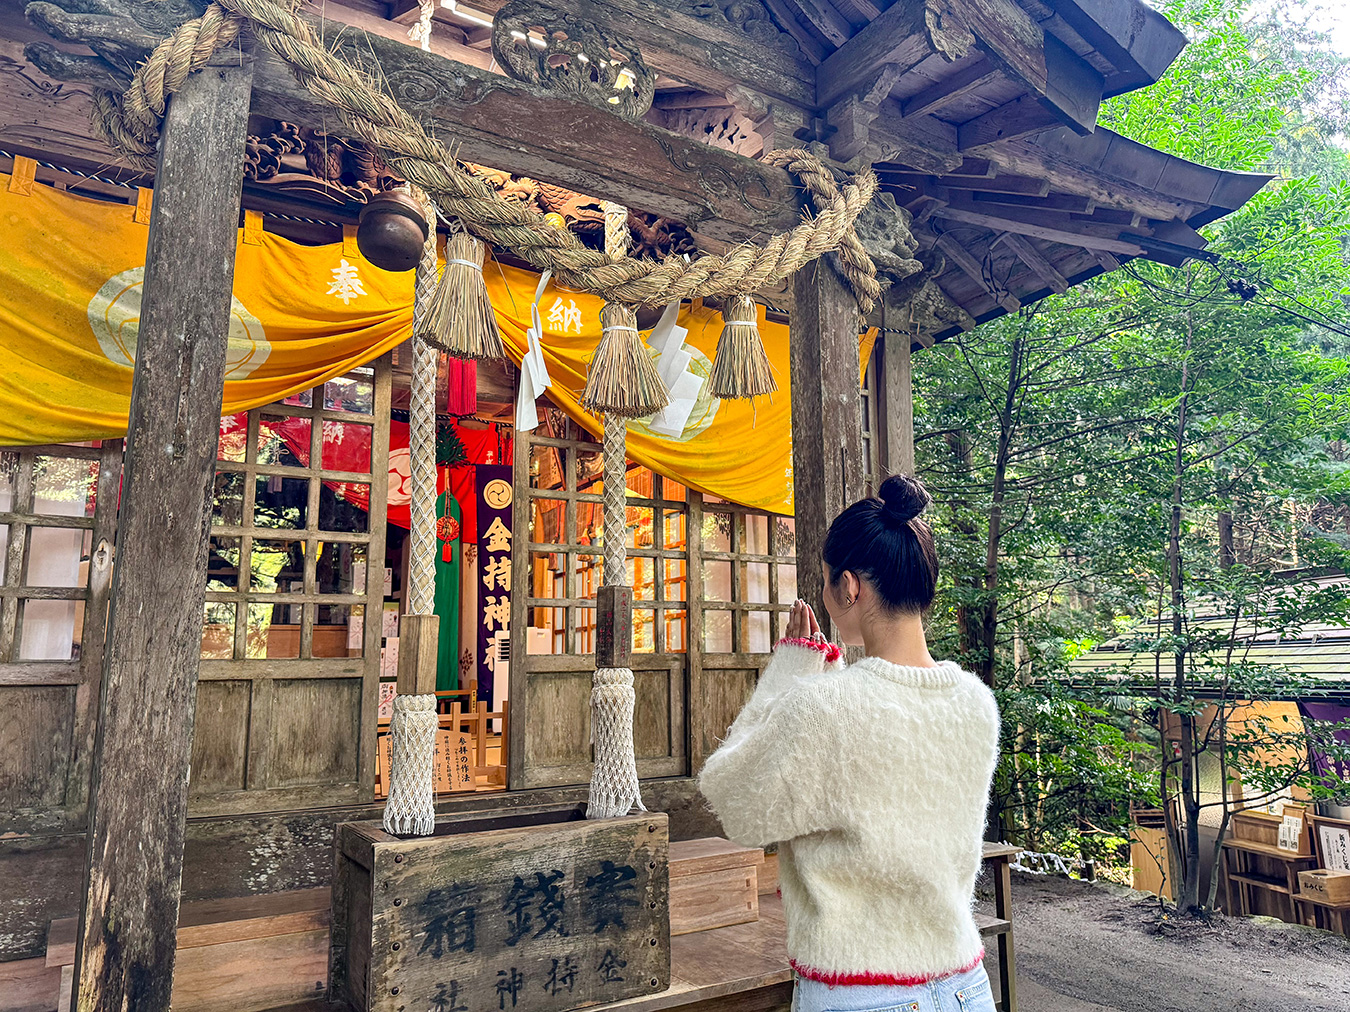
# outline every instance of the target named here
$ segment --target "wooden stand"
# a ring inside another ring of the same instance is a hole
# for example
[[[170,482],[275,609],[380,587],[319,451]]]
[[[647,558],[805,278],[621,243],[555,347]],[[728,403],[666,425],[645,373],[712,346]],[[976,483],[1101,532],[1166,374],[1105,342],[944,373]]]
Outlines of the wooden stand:
[[[1229,915],[1271,914],[1291,923],[1297,923],[1299,919],[1295,898],[1298,892],[1298,871],[1317,867],[1317,857],[1310,855],[1300,855],[1271,845],[1244,840],[1226,839],[1223,844],[1224,858],[1221,868],[1221,889]],[[1287,917],[1280,910],[1281,906],[1287,909]],[[1264,896],[1274,897],[1263,903]]]
[[[499,816],[468,815],[439,819],[433,836],[402,840],[385,833],[378,822],[344,823],[337,828],[329,995],[357,1012],[401,1012],[408,1009],[511,1008],[526,1012],[554,1012],[661,992],[670,984],[670,943],[668,909],[668,827],[663,813],[588,822],[580,808],[541,807]]]

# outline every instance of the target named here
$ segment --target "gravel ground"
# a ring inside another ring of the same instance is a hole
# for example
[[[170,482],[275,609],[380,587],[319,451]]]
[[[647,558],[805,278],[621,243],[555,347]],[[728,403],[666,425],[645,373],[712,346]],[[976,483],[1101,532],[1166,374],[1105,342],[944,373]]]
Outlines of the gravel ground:
[[[1350,1011],[1350,942],[1338,935],[1303,927],[1219,916],[1207,922],[1162,917],[1156,898],[1142,899],[1128,890],[1058,878],[1013,873],[1013,919],[1020,1012],[1326,1012]],[[992,976],[997,960],[988,960]]]

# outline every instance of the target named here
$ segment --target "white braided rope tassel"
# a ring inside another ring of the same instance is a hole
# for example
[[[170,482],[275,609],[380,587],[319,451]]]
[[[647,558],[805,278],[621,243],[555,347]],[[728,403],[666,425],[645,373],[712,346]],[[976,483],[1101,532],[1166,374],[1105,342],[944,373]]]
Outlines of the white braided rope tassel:
[[[383,817],[383,828],[394,835],[429,835],[434,832],[435,820],[433,785],[433,768],[435,740],[438,724],[434,695],[401,695],[395,697],[390,727],[392,741],[390,786]]]
[[[413,340],[410,414],[411,532],[408,613],[419,615],[434,615],[434,586],[436,537],[435,387],[439,354],[420,340]],[[435,826],[433,763],[438,720],[435,694],[395,696],[390,725],[392,744],[387,798],[383,821],[384,830],[395,835],[431,835]],[[433,226],[417,269],[414,309],[414,331],[431,305],[437,284],[435,230]],[[428,221],[435,225],[435,211],[428,206]]]
[[[587,819],[617,818],[627,815],[634,810],[647,811],[641,800],[636,767],[633,740],[635,696],[632,670],[625,668],[597,669],[594,674],[591,698],[594,764],[587,809]]]
[[[633,738],[635,698],[632,670],[625,668],[606,668],[595,671],[591,699],[592,733],[594,763],[587,810],[588,820],[627,816],[632,810],[646,811],[640,797]],[[605,415],[603,435],[604,584],[612,587],[626,584],[626,420],[611,413]],[[606,251],[613,258],[625,254],[628,239],[627,212],[620,204],[605,203]]]

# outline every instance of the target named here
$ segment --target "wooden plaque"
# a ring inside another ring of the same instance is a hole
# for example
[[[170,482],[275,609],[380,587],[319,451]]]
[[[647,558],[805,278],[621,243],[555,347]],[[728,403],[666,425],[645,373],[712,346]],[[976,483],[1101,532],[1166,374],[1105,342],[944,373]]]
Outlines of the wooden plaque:
[[[633,595],[630,586],[601,586],[597,591],[596,618],[596,668],[631,668]]]
[[[376,821],[338,826],[329,993],[360,1012],[491,1012],[557,1012],[664,991],[670,984],[668,829],[664,813],[589,822],[578,809],[535,808],[489,817],[474,815],[439,819],[434,837],[400,839],[384,833]]]

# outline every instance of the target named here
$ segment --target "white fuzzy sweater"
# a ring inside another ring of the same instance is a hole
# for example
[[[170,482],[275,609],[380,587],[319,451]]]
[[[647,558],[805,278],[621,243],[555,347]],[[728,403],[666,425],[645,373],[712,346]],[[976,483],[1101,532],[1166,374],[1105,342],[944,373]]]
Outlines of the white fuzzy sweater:
[[[915,984],[975,966],[984,952],[971,910],[990,783],[997,756],[999,717],[992,693],[974,676],[950,661],[931,668],[902,666],[870,657],[846,668],[838,662],[838,649],[802,640],[782,641],[752,696],[701,773],[699,784],[731,840],[750,847],[778,842],[780,885],[787,919],[789,955],[800,975],[832,984]]]

